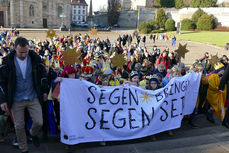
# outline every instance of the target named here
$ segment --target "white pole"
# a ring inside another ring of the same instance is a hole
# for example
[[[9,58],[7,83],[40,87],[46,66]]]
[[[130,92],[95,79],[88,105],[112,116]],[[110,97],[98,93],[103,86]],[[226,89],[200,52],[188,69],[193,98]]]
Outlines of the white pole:
[[[138,17],[137,30],[139,28],[140,20],[140,13],[141,9],[139,7],[138,12]]]

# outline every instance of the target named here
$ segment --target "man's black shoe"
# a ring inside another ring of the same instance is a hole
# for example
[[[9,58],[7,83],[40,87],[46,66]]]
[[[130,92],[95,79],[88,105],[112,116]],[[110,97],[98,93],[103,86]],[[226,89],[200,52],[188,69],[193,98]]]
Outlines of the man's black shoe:
[[[27,151],[25,152],[21,152],[24,153],[30,153]]]
[[[215,123],[215,121],[213,117],[213,113],[208,112],[207,115],[207,120],[212,123]]]
[[[19,146],[16,136],[13,142],[12,141],[12,146],[17,147]]]
[[[27,141],[28,143],[32,143],[32,136],[27,136]]]
[[[215,123],[214,119],[207,116],[207,120],[212,123]]]
[[[39,147],[40,146],[40,142],[38,136],[32,136],[32,141],[35,147]]]

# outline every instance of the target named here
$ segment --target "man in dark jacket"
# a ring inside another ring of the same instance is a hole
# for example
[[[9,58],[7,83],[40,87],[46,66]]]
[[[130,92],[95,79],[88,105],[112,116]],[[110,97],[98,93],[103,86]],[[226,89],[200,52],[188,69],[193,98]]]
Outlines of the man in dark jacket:
[[[40,57],[34,52],[29,50],[29,45],[28,40],[22,37],[18,37],[15,41],[15,47],[13,51],[7,56],[3,59],[3,63],[0,67],[0,105],[2,110],[5,111],[11,110],[13,115],[15,128],[17,139],[19,143],[19,147],[23,153],[27,153],[28,149],[27,140],[25,132],[25,123],[24,114],[26,108],[32,118],[33,124],[30,130],[31,135],[35,146],[39,147],[40,143],[37,135],[43,123],[41,105],[42,101],[47,101],[48,86],[47,82],[47,78],[44,64],[42,62]]]
[[[131,44],[132,42],[132,38],[133,39],[131,35],[129,35],[127,40],[128,42],[128,48]]]
[[[137,46],[139,46],[140,45],[141,37],[142,36],[138,36],[137,39]]]
[[[143,36],[142,41],[145,48],[146,42],[146,36]]]

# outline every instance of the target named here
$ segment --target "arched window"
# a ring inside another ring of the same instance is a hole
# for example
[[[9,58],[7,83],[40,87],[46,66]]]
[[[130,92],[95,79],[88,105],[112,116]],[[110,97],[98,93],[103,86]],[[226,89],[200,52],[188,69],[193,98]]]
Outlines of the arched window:
[[[63,10],[61,6],[58,6],[58,17],[62,17],[61,16],[63,12]]]
[[[29,11],[29,15],[32,16],[34,16],[34,6],[32,5],[30,5]]]

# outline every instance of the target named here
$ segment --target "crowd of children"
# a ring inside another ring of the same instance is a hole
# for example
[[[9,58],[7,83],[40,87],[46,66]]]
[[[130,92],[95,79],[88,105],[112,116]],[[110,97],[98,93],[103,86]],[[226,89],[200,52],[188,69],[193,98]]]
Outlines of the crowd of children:
[[[228,68],[224,73],[228,63],[228,59],[226,54],[215,63],[210,63],[209,58],[209,52],[205,53],[203,58],[197,60],[191,67],[187,67],[181,60],[176,52],[166,48],[163,50],[158,49],[155,44],[151,50],[147,49],[144,41],[142,45],[138,42],[139,36],[124,35],[117,38],[117,42],[112,44],[109,39],[103,40],[99,38],[93,39],[88,35],[83,35],[79,34],[74,36],[70,36],[54,37],[52,40],[38,41],[29,40],[29,45],[30,49],[37,53],[43,60],[46,67],[48,82],[50,91],[49,94],[48,99],[50,103],[44,104],[43,109],[44,119],[43,138],[47,137],[48,133],[57,134],[59,127],[59,89],[62,78],[73,78],[86,80],[100,86],[118,86],[124,84],[134,85],[147,90],[156,90],[165,87],[173,77],[180,77],[190,72],[202,72],[202,76],[200,85],[200,89],[195,110],[193,112],[189,117],[189,122],[192,128],[197,128],[198,126],[193,123],[196,114],[206,112],[206,117],[210,122],[214,123],[213,113],[222,120],[224,125],[229,128],[227,120],[225,108],[229,105],[227,93],[228,93],[226,85],[229,77],[229,72]],[[9,33],[5,31],[5,35],[1,35],[0,48],[1,60],[0,58],[0,66],[1,64],[2,58],[6,57],[14,48],[14,44]],[[69,48],[75,48],[75,50],[80,56],[75,58],[79,58],[80,62],[70,65],[66,65],[63,59],[64,52],[67,52]],[[126,62],[122,68],[113,66],[114,65],[110,60],[118,54],[123,54]],[[46,111],[51,107],[48,105],[52,105],[53,111]],[[50,120],[50,115],[53,115],[53,121]],[[138,43],[132,43],[135,38]],[[0,139],[3,139],[3,135],[1,135]],[[1,131],[0,134],[5,132]]]

